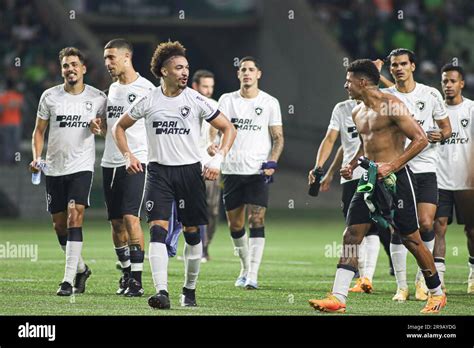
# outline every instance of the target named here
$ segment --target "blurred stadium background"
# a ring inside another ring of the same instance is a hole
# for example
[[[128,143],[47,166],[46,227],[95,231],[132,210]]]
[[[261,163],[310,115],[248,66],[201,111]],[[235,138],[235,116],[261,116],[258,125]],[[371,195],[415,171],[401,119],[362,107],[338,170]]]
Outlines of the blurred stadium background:
[[[157,0],[64,0],[0,0],[0,86],[3,96],[7,90],[7,81],[13,81],[12,89],[23,97],[20,124],[0,125],[4,129],[21,128],[21,143],[12,145],[18,153],[13,161],[2,158],[0,182],[0,217],[45,218],[44,186],[32,187],[26,167],[31,160],[30,140],[35,120],[38,101],[43,90],[62,82],[57,57],[58,51],[65,46],[77,46],[88,54],[88,73],[85,78],[86,83],[104,90],[112,82],[102,63],[103,45],[112,38],[124,37],[132,41],[135,47],[134,63],[137,71],[157,84],[149,70],[150,57],[158,42],[169,39],[182,41],[188,49],[192,72],[203,67],[216,73],[215,100],[223,93],[238,89],[234,63],[235,59],[247,55],[254,55],[261,60],[264,73],[260,87],[279,99],[284,119],[286,142],[279,172],[271,193],[271,208],[300,209],[324,207],[339,209],[339,185],[333,185],[332,192],[316,200],[306,195],[306,173],[313,164],[317,147],[325,133],[333,105],[347,97],[343,87],[345,62],[359,57],[384,58],[393,47],[404,47],[414,50],[418,56],[416,79],[439,88],[439,67],[455,57],[468,71],[466,96],[474,97],[474,46],[470,44],[474,33],[474,3],[467,0],[418,0],[414,1],[376,0],[347,1],[343,0],[298,0],[289,2],[282,0]],[[92,207],[88,213],[103,216],[104,207],[101,189],[101,171],[97,165],[92,196]],[[103,140],[97,141],[97,158],[102,156]]]

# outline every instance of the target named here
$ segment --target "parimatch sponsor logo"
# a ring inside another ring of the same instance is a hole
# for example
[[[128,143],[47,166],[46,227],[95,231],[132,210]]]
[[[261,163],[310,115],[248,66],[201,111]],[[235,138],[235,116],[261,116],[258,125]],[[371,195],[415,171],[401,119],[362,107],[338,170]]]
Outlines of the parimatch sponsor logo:
[[[237,130],[242,131],[260,131],[262,128],[262,126],[253,124],[253,120],[251,119],[236,118],[232,118],[231,121]]]
[[[441,146],[442,145],[461,144],[463,145],[469,143],[469,138],[467,137],[460,137],[460,133],[458,132],[453,132],[451,136],[451,137],[446,139],[441,142]]]
[[[107,107],[107,118],[118,118],[123,114],[124,110],[124,106],[119,106],[117,105],[113,106],[111,105]]]
[[[66,127],[71,128],[88,128],[90,123],[90,122],[86,121],[82,121],[82,116],[80,115],[57,115],[56,117],[56,121],[59,122],[59,127],[64,128]]]
[[[191,129],[187,128],[178,127],[178,121],[154,121],[152,126],[156,129],[155,134],[159,135],[162,134],[171,135],[175,134],[180,135],[188,135],[190,134],[190,130]]]

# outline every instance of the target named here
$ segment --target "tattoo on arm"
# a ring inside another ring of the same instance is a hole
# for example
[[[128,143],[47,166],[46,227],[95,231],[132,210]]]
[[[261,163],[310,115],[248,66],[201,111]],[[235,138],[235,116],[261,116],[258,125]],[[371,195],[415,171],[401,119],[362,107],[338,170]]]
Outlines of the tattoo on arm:
[[[284,144],[283,127],[279,125],[280,126],[270,126],[270,131],[273,143],[270,158],[270,160],[274,161],[278,161],[279,158],[283,150],[284,146]]]

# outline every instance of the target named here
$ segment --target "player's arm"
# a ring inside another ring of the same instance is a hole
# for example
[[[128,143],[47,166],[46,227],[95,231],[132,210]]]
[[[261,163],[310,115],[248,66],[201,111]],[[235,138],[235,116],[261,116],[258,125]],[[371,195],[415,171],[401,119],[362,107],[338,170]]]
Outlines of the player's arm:
[[[220,170],[220,166],[224,157],[229,151],[235,139],[237,132],[234,126],[228,119],[225,115],[220,112],[218,116],[211,121],[210,120],[210,125],[218,130],[223,135],[218,149],[212,160],[205,164],[204,168],[203,173],[204,178],[208,180],[216,180],[219,174]]]
[[[405,104],[395,97],[391,101],[393,111],[391,118],[392,120],[399,128],[406,137],[411,140],[410,144],[405,148],[404,152],[393,161],[379,165],[378,171],[379,177],[384,177],[393,172],[396,172],[405,166],[408,161],[409,161],[421,152],[428,144],[428,139],[424,131],[421,127],[411,115]]]
[[[339,131],[338,131],[329,127],[325,136],[318,149],[314,167],[309,171],[308,178],[308,184],[311,184],[315,182],[314,170],[318,168],[322,168],[326,162],[330,155],[333,149],[335,143],[339,135]]]
[[[122,153],[126,160],[126,168],[128,173],[135,174],[144,171],[139,160],[132,154],[127,142],[126,130],[135,124],[136,120],[131,117],[128,113],[124,113],[115,124],[112,129],[112,133],[113,137],[118,149]]]
[[[44,139],[45,133],[49,123],[49,120],[45,120],[37,116],[35,127],[32,136],[32,150],[33,160],[29,166],[31,172],[37,173],[40,170],[36,167],[41,159],[41,155],[43,150],[44,144]]]
[[[394,83],[381,74],[380,75],[380,83],[386,87],[390,87],[394,85]],[[379,59],[376,60],[372,62],[375,64],[379,71],[380,72],[381,72],[383,64],[384,64],[383,60]]]
[[[343,149],[342,144],[338,149],[336,155],[331,164],[329,168],[327,173],[325,175],[321,180],[321,182],[320,191],[324,192],[329,190],[330,185],[333,179],[335,173],[341,168],[343,159]]]
[[[211,126],[210,128],[209,126],[209,143],[207,149],[208,154],[211,156],[213,156],[218,152],[219,148],[218,143],[217,145],[216,139],[219,133],[219,130]]]
[[[100,115],[102,116],[97,117],[90,122],[90,131],[94,134],[105,137],[107,132],[107,124],[106,120],[105,115]]]
[[[440,142],[450,137],[451,137],[452,131],[451,125],[449,117],[447,117],[439,120],[435,120],[439,128],[439,131],[433,131],[428,133],[428,139],[431,143]]]
[[[272,146],[269,159],[262,168],[263,168],[264,175],[268,176],[272,176],[274,174],[277,167],[277,163],[281,154],[283,150],[284,146],[283,125],[275,125],[273,126],[269,126],[269,129],[272,140]]]

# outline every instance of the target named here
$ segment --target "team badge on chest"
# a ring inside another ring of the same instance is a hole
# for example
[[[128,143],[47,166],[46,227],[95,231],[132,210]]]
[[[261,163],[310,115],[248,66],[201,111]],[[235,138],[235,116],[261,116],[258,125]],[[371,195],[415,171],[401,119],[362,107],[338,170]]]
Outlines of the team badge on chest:
[[[260,107],[256,107],[255,110],[256,115],[258,116],[262,114],[263,110],[264,109]]]
[[[183,118],[185,118],[189,115],[191,108],[187,106],[185,106],[180,108],[180,113]]]
[[[136,100],[137,96],[137,95],[133,93],[129,93],[131,94],[128,94],[127,99],[130,104],[131,104]]]
[[[425,107],[425,102],[421,101],[416,101],[416,106],[421,112]]]
[[[87,102],[86,100],[85,105],[87,111],[91,111],[92,110],[92,106],[93,106],[92,102],[88,101]]]
[[[461,119],[460,124],[461,122],[461,126],[464,128],[467,128],[469,124],[469,119],[463,118],[465,119]]]

